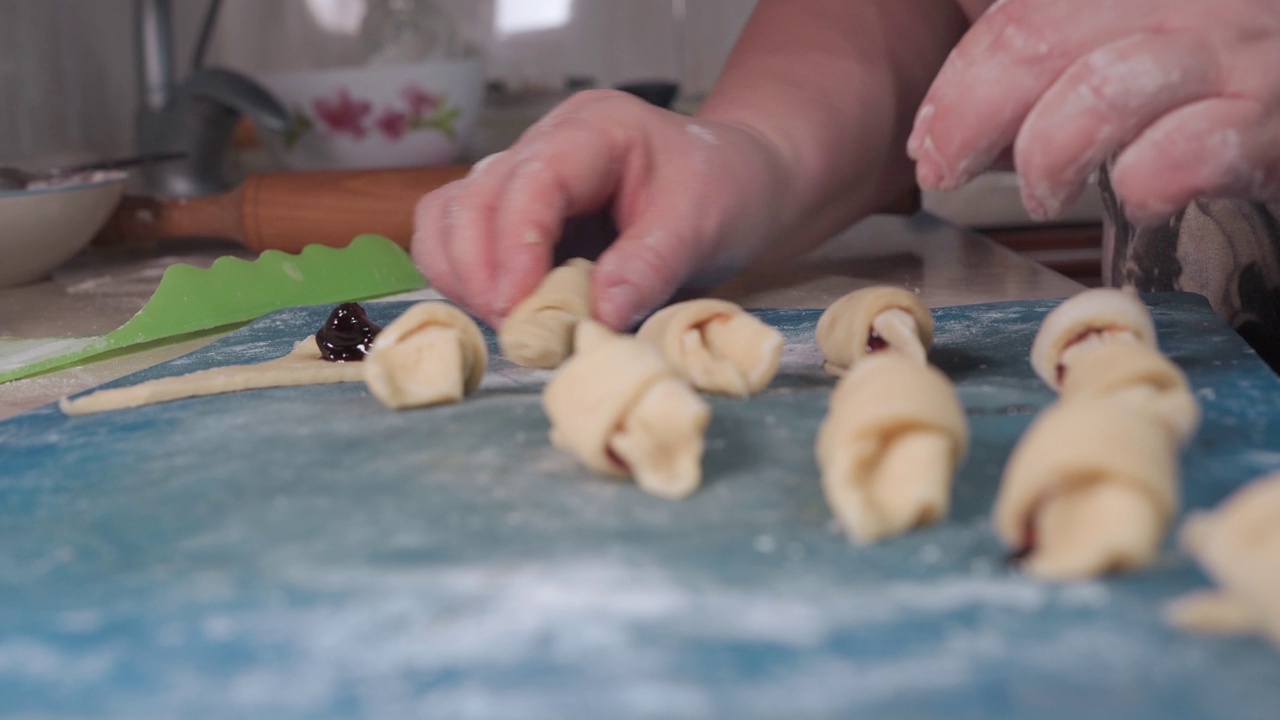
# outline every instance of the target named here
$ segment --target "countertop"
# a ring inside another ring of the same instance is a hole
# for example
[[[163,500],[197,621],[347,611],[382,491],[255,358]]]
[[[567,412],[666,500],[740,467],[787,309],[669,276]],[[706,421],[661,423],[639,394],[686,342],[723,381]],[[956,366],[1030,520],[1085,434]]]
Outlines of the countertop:
[[[852,227],[813,252],[766,272],[748,272],[711,293],[750,307],[806,308],[823,307],[842,295],[860,287],[884,283],[901,285],[916,291],[931,308],[1008,300],[1063,297],[1083,289],[1079,283],[1026,259],[987,238],[921,213],[912,217],[874,216]],[[246,249],[219,240],[170,242],[152,250],[90,250],[41,283],[0,290],[0,339],[64,337],[103,334],[123,324],[146,303],[167,266],[179,261],[205,267],[224,254],[247,256]],[[0,388],[0,418],[8,417],[198,349],[222,336],[221,332],[193,340],[146,349],[78,367],[10,383]],[[430,297],[430,290],[410,297]]]
[[[0,423],[4,491],[0,508],[0,717],[292,719],[437,717],[462,718],[824,718],[857,717],[1181,720],[1275,720],[1280,701],[1280,655],[1260,637],[1196,637],[1164,623],[1163,604],[1209,583],[1172,537],[1185,514],[1216,506],[1245,481],[1277,467],[1280,382],[1199,295],[1162,292],[1145,297],[1163,351],[1184,371],[1202,409],[1202,424],[1181,458],[1180,513],[1155,564],[1140,571],[1073,583],[1043,583],[1012,565],[990,522],[1007,457],[1038,413],[1058,399],[1026,362],[1034,337],[1055,299],[939,308],[931,361],[954,382],[971,438],[950,487],[947,519],[871,546],[852,546],[832,519],[812,449],[834,385],[812,340],[820,309],[756,311],[785,337],[778,372],[767,390],[749,399],[709,396],[700,488],[679,503],[648,495],[631,483],[602,478],[551,444],[540,392],[549,374],[494,356],[482,384],[467,401],[392,413],[357,382],[222,395],[74,418],[49,406]],[[277,311],[185,357],[144,371],[150,379],[278,356],[322,322],[328,307]],[[372,303],[368,313],[378,324],[392,321],[408,303]]]

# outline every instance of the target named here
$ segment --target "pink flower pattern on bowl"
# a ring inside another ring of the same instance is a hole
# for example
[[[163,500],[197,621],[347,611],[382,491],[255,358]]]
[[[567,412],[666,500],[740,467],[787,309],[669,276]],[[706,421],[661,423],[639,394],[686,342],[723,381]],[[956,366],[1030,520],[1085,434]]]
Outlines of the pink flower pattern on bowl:
[[[404,113],[392,108],[387,108],[375,121],[375,125],[380,132],[387,137],[394,140],[400,139],[408,129],[409,117]]]
[[[462,109],[449,103],[447,96],[434,94],[419,85],[410,84],[401,91],[403,107],[396,105],[382,107],[375,115],[373,102],[353,95],[347,87],[339,87],[331,97],[316,97],[310,103],[313,115],[296,106],[292,110],[292,121],[284,136],[285,148],[290,151],[302,137],[319,128],[340,135],[348,135],[356,141],[364,140],[370,132],[369,117],[373,113],[372,129],[391,140],[398,140],[413,131],[433,131],[442,133],[452,140],[455,139],[455,126]]]
[[[402,91],[402,95],[408,105],[410,114],[417,117],[427,116],[436,111],[443,103],[441,97],[415,85],[409,85]]]
[[[367,133],[364,123],[366,116],[372,111],[372,103],[352,97],[346,88],[339,88],[335,99],[319,98],[313,100],[312,107],[315,114],[325,125],[336,133],[347,133],[358,139],[363,139]]]

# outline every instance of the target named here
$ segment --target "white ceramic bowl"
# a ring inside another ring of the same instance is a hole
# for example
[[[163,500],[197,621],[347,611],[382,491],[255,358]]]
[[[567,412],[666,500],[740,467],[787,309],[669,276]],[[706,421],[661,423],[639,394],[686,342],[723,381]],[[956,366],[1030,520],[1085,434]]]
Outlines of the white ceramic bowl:
[[[431,60],[423,63],[295,72],[261,77],[261,82],[291,110],[291,128],[283,135],[263,132],[263,142],[286,168],[296,170],[419,166],[445,164],[458,160],[468,141],[480,109],[484,89],[483,68],[478,60]]]
[[[97,172],[78,179],[48,187],[0,192],[0,287],[8,287],[42,279],[85,247],[107,220],[119,202],[124,191],[127,174],[123,172]]]

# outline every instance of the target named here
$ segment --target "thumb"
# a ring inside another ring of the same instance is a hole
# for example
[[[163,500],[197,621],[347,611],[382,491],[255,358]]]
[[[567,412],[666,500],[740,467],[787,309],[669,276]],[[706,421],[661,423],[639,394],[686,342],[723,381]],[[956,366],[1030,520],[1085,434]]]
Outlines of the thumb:
[[[597,262],[593,277],[594,316],[602,323],[617,330],[629,330],[645,315],[673,295],[695,268],[702,245],[687,231],[678,231],[660,225],[643,222],[625,230]]]

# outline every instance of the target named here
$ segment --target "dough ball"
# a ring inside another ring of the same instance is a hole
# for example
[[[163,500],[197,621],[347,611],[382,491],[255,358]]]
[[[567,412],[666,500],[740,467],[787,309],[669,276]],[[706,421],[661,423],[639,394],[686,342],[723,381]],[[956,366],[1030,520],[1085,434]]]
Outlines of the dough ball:
[[[431,301],[413,305],[379,333],[364,361],[364,379],[372,394],[387,407],[401,409],[456,402],[477,389],[484,375],[488,360],[487,347],[479,327],[467,314],[445,302]]]
[[[578,257],[551,271],[533,293],[516,305],[505,319],[498,334],[499,346],[503,354],[516,364],[526,367],[550,369],[558,367],[573,351],[574,330],[578,322],[591,316],[590,287],[593,263]]]
[[[744,398],[759,392],[770,383],[777,371],[784,343],[782,333],[753,316],[734,303],[711,299],[700,299],[674,304],[655,313],[638,330],[637,337],[658,347],[680,375],[699,390]]]
[[[829,411],[820,428],[814,450],[828,504],[848,534],[856,542],[867,543],[939,520],[948,511],[952,474],[967,450],[968,428],[964,410],[948,378],[937,369],[893,352],[867,357],[839,381],[831,397]]]

